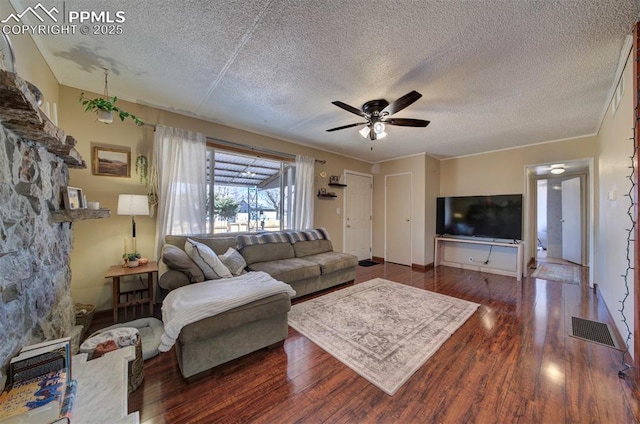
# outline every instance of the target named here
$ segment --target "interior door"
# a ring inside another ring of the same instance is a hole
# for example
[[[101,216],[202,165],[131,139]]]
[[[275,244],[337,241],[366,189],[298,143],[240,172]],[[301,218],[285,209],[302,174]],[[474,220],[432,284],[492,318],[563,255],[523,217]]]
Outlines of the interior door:
[[[562,259],[579,264],[582,264],[582,214],[581,191],[581,186],[580,177],[561,181],[562,206],[561,204],[562,214]]]
[[[406,174],[390,175],[386,176],[385,199],[385,261],[411,266],[412,262],[411,241],[411,200],[412,174],[408,173]]]
[[[372,176],[368,175],[363,175],[346,172],[345,177],[346,188],[345,197],[345,252],[358,256],[358,260],[362,260],[371,259],[372,249]]]

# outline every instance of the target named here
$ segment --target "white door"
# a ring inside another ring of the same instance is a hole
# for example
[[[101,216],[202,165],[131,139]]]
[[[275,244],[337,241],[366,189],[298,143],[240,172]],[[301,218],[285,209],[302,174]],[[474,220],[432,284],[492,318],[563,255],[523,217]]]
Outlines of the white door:
[[[581,195],[581,189],[580,178],[576,177],[568,180],[561,181],[562,203],[562,259],[579,264],[582,264],[582,218]]]
[[[385,261],[411,266],[412,262],[411,243],[411,202],[412,174],[408,174],[389,175],[385,177],[385,248]]]
[[[345,252],[355,255],[361,260],[371,259],[372,249],[372,176],[352,173],[347,171],[345,174],[345,184],[347,185],[345,195]]]

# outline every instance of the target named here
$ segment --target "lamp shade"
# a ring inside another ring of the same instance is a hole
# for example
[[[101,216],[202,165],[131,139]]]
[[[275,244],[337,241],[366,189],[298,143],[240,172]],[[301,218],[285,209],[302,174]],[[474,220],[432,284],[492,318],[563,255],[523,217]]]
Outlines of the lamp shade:
[[[149,215],[149,207],[147,195],[120,194],[118,200],[117,215]]]

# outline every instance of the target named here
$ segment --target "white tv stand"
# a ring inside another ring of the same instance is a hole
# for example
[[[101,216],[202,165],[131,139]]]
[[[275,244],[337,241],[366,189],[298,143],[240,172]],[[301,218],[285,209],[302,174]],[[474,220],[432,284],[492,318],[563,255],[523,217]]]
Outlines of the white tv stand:
[[[520,241],[511,242],[499,241],[490,241],[442,236],[435,238],[434,254],[434,267],[441,265],[486,272],[491,273],[516,277],[517,281],[521,281],[523,273],[523,252],[524,242]],[[461,261],[449,261],[445,260],[445,246],[449,243],[460,243],[464,244],[496,246],[504,247],[515,250],[515,270],[509,270],[494,268],[487,266],[475,265],[473,262],[469,264]]]

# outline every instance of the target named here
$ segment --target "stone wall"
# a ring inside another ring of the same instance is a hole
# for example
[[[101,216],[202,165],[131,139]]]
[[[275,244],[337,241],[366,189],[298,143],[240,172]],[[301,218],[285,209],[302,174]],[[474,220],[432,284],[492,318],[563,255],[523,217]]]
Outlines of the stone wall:
[[[0,125],[0,256],[0,342],[0,383],[4,382],[8,361],[25,345],[71,335],[75,321],[73,303],[70,292],[71,275],[69,262],[72,245],[71,223],[52,223],[49,211],[59,209],[62,187],[67,185],[69,179],[67,167],[60,158],[50,153],[41,145],[20,139]]]

